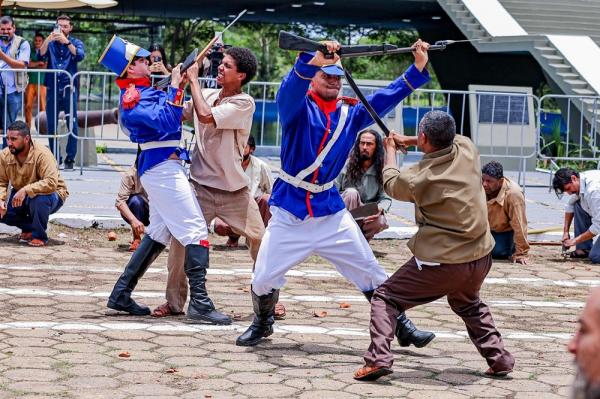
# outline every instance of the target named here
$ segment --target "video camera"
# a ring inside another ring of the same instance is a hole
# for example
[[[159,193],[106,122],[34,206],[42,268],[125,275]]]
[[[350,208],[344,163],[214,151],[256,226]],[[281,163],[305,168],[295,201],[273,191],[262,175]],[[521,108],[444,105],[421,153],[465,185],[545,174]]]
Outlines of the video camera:
[[[207,56],[208,61],[209,59],[210,65],[206,70],[204,74],[205,77],[216,78],[218,74],[218,68],[222,61],[224,56],[224,51],[233,46],[229,45],[220,43],[216,43],[211,49]]]

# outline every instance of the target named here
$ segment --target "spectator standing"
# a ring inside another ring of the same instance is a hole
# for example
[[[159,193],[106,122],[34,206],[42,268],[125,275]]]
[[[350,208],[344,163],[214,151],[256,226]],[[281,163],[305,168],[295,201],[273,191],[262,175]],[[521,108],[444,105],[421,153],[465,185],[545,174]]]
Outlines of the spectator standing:
[[[44,41],[39,52],[47,61],[47,68],[64,71],[68,73],[45,74],[45,84],[47,88],[47,117],[48,135],[55,135],[58,115],[62,111],[68,114],[67,125],[73,119],[72,133],[68,138],[64,168],[72,171],[77,150],[77,138],[78,133],[77,114],[78,92],[78,81],[74,81],[72,86],[70,78],[78,72],[77,64],[83,60],[85,55],[83,42],[70,34],[73,29],[71,18],[66,15],[59,15],[57,19],[55,29]],[[53,137],[49,139],[50,147],[56,157],[57,155]],[[62,157],[58,156],[60,163]]]
[[[34,105],[37,102],[39,104],[38,113],[46,110],[46,87],[44,84],[45,74],[40,72],[28,72],[29,81],[25,93],[25,120],[30,129]],[[28,69],[46,69],[47,63],[41,55],[40,50],[44,40],[44,36],[40,32],[36,32],[34,38],[34,50],[31,54]]]
[[[25,89],[27,85],[27,74],[24,72],[13,72],[8,70],[13,69],[27,69],[30,58],[30,44],[23,38],[15,34],[16,27],[13,19],[9,16],[2,16],[0,19],[0,70],[3,70],[0,74],[0,118],[3,136],[6,134],[7,127],[15,121],[22,108],[22,93]],[[5,136],[3,139],[3,147],[8,146]]]

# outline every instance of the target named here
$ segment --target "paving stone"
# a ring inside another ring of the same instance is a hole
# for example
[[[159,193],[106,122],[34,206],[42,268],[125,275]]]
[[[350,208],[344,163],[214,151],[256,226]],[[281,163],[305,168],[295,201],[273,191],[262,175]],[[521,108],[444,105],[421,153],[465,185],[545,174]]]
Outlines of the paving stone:
[[[15,381],[45,382],[54,381],[60,378],[60,374],[52,370],[34,369],[30,369],[23,368],[17,369],[9,370],[3,373],[5,377]]]
[[[296,394],[297,389],[290,387],[281,385],[273,384],[268,384],[256,383],[254,384],[246,384],[242,386],[235,388],[236,391],[245,395],[249,397],[274,397],[278,398],[285,397],[290,397]]]

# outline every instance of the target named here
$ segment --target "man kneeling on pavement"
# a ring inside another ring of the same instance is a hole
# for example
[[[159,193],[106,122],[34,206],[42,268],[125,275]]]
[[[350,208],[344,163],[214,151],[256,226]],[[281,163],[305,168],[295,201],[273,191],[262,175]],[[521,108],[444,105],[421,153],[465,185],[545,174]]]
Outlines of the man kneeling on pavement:
[[[495,245],[492,254],[492,259],[509,259],[516,263],[527,265],[529,246],[527,235],[527,222],[525,204],[525,198],[518,184],[503,176],[503,165],[493,160],[482,167],[482,184],[486,195],[488,216],[491,233],[495,241]]]
[[[46,232],[50,214],[57,212],[62,206],[68,195],[67,189],[64,181],[60,175],[56,161],[49,149],[43,145],[34,143],[31,137],[29,127],[22,121],[15,121],[7,127],[7,139],[8,147],[3,149],[0,153],[0,222],[10,226],[21,228],[20,241],[36,247],[46,246],[48,237]],[[13,189],[8,191],[10,185]]]
[[[348,159],[345,167],[336,180],[336,185],[348,210],[352,211],[360,208],[367,204],[377,203],[376,212],[356,221],[368,242],[378,233],[388,228],[385,212],[391,207],[392,199],[384,193],[383,178],[384,151],[382,137],[376,132],[370,128],[360,132]]]
[[[120,187],[115,204],[122,217],[131,227],[133,235],[133,239],[129,249],[132,252],[136,250],[141,241],[141,237],[149,223],[149,207],[147,194],[142,186],[135,164],[122,176]]]
[[[585,171],[580,173],[570,168],[561,168],[555,174],[553,181],[553,188],[560,199],[563,193],[568,193],[570,197],[565,209],[562,243],[566,247],[576,246],[576,250],[570,256],[577,258],[589,258],[593,264],[600,263],[600,241],[593,242],[594,237],[600,233],[600,171],[596,170]],[[569,231],[573,219],[575,219],[575,238],[570,238]]]

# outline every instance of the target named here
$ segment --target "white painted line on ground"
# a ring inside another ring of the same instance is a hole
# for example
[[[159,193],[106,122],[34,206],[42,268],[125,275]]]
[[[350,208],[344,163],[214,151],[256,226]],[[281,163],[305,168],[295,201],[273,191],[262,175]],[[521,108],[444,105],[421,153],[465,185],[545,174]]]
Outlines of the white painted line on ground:
[[[102,322],[98,323],[82,322],[22,321],[18,322],[0,323],[0,330],[35,329],[46,329],[62,331],[69,331],[73,330],[82,331],[136,331],[167,332],[189,332],[222,331],[242,332],[247,329],[248,325],[234,324],[225,326],[171,322],[167,323],[121,322]],[[297,334],[324,334],[338,336],[360,336],[369,337],[368,329],[356,328],[331,328],[319,326],[287,325],[282,324],[275,324],[275,332],[282,334],[292,333]],[[503,331],[503,337],[507,339],[524,340],[569,340],[573,335],[569,333],[539,333],[523,331]],[[438,339],[469,339],[466,331],[433,331]]]
[[[600,280],[588,279],[560,280],[556,280],[534,277],[487,277],[484,284],[499,285],[522,284],[530,286],[551,286],[574,287],[596,287],[600,286]],[[83,267],[79,265],[12,265],[0,264],[0,269],[11,270],[21,270],[42,271],[46,270],[55,271],[83,272],[88,273],[109,273],[120,274],[123,269],[111,267]],[[341,278],[341,275],[335,270],[302,268],[290,270],[285,276],[290,277]],[[249,276],[253,273],[251,268],[234,268],[230,269],[208,268],[208,275],[230,275]],[[166,266],[165,268],[149,268],[145,273],[167,274]]]
[[[93,297],[108,298],[111,292],[95,291],[73,290],[58,290],[38,288],[0,288],[0,294],[25,297],[47,297],[62,296]],[[574,308],[578,309],[583,308],[585,302],[571,301],[548,301],[526,300],[486,300],[485,303],[494,307],[501,308],[541,308],[545,307],[556,308]],[[366,301],[364,295],[335,295],[331,296],[325,295],[294,295],[280,294],[280,300],[286,302],[362,302]],[[140,298],[160,298],[164,296],[164,292],[158,291],[135,291],[133,295]],[[445,300],[440,299],[431,303],[438,305],[448,306]]]

